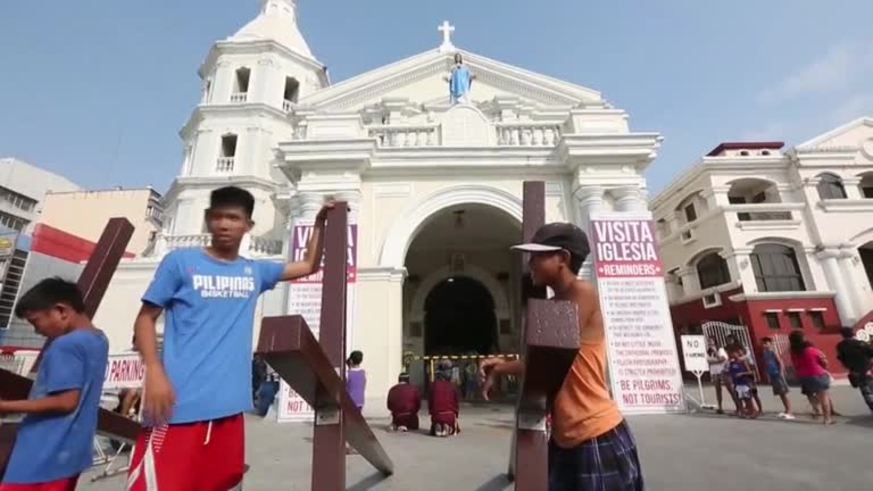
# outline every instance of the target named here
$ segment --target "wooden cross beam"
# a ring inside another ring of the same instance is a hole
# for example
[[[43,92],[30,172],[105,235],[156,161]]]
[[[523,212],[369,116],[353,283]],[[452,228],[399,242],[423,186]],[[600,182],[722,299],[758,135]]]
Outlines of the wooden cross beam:
[[[511,452],[509,478],[515,480],[515,489],[525,491],[546,489],[548,480],[548,438],[546,430],[546,420],[551,402],[559,389],[579,349],[580,341],[577,307],[570,302],[545,301],[546,289],[533,287],[527,262],[523,261],[522,299],[526,302],[523,317],[523,357],[525,368],[516,414],[516,429]],[[545,223],[545,186],[543,182],[525,182],[523,190],[523,223],[522,242],[530,241],[536,230]]]
[[[345,469],[346,441],[385,476],[393,474],[393,464],[361,414],[347,393],[345,385],[345,373],[347,258],[347,208],[345,203],[337,203],[335,208],[329,212],[325,236],[324,267],[319,342],[315,338],[301,316],[268,317],[263,320],[257,351],[285,382],[316,410],[313,448],[312,489],[316,491],[336,491],[345,489],[346,474]]]
[[[113,274],[123,255],[135,228],[126,218],[111,218],[106,226],[97,244],[79,278],[77,284],[84,297],[87,316],[93,317],[107,289]],[[136,422],[116,413],[101,409],[98,422],[98,433],[116,439],[133,443],[140,432],[140,425]],[[28,397],[33,384],[32,380],[9,371],[0,369],[0,399],[23,399]],[[17,431],[17,425],[4,424],[0,429],[0,479],[5,471]],[[48,344],[45,344],[32,370],[36,371],[42,355]]]

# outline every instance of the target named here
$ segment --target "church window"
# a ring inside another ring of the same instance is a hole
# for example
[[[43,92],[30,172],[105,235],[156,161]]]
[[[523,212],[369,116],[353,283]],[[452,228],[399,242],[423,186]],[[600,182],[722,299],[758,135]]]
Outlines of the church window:
[[[873,198],[873,172],[869,172],[859,176],[861,179],[859,185],[862,197],[866,199],[870,199]]]
[[[684,211],[687,223],[693,222],[697,219],[697,215],[695,207],[693,203],[689,203],[689,204],[685,206]]]
[[[726,261],[719,254],[714,252],[703,257],[697,264],[696,268],[698,273],[701,289],[706,289],[730,282],[730,275]]]
[[[207,103],[210,102],[213,82],[212,79],[207,79],[206,82],[204,90],[203,98],[203,102]]]
[[[217,162],[216,170],[219,172],[232,172],[234,168],[238,137],[233,134],[229,134],[222,136],[221,141],[220,155]]]
[[[296,103],[298,100],[299,92],[299,88],[300,84],[295,78],[291,77],[286,77],[285,81],[284,94],[284,101],[288,103]]]
[[[805,291],[805,287],[797,258],[794,250],[786,245],[772,244],[762,244],[755,247],[750,257],[759,292]]]
[[[822,174],[816,188],[821,199],[843,199],[847,198],[846,192],[840,179],[838,176],[831,174]]]
[[[234,92],[231,96],[231,102],[245,102],[247,99],[251,74],[251,69],[243,67],[236,70],[235,75]]]

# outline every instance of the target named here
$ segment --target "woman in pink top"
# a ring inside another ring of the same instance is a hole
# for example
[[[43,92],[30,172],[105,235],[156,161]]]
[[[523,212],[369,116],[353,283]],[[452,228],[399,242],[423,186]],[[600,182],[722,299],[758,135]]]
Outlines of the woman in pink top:
[[[813,396],[824,414],[824,424],[829,425],[834,424],[831,409],[831,403],[828,391],[830,384],[830,377],[827,371],[827,361],[823,352],[813,346],[806,340],[802,331],[796,330],[789,335],[791,356],[794,367],[802,388],[807,393]]]

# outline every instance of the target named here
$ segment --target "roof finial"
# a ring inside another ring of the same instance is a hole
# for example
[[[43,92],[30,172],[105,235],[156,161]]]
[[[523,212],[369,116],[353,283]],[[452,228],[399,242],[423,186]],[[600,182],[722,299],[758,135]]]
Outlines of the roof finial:
[[[455,31],[455,27],[451,25],[448,21],[444,21],[437,29],[442,32],[443,36],[443,41],[439,49],[440,52],[448,52],[453,51],[456,49],[451,40],[451,34]]]

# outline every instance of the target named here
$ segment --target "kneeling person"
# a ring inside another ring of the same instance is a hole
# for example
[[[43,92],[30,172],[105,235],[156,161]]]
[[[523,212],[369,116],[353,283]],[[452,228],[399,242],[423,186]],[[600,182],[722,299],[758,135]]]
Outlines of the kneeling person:
[[[431,418],[431,435],[440,437],[451,436],[459,432],[459,399],[457,386],[451,382],[451,367],[440,367],[436,375],[436,381],[432,384],[428,401]]]
[[[398,379],[398,383],[390,389],[387,398],[387,406],[392,415],[392,421],[389,427],[391,431],[419,430],[419,420],[418,415],[421,405],[421,395],[418,387],[411,384],[409,374],[403,372]]]
[[[0,414],[19,413],[27,414],[18,433],[0,491],[47,490],[67,491],[75,489],[79,474],[92,466],[93,441],[96,433],[100,398],[108,359],[108,342],[103,332],[95,328],[86,314],[82,296],[74,283],[55,278],[42,281],[21,297],[16,308],[16,315],[27,320],[41,334],[50,340],[44,351],[36,380],[28,400],[0,401]]]

